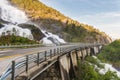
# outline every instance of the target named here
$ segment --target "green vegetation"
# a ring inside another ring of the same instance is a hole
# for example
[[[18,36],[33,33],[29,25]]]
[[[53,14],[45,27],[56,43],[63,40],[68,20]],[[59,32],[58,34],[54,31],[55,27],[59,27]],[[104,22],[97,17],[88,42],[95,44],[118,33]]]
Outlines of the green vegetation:
[[[74,24],[69,24],[71,25],[67,25],[63,30],[65,32],[69,34],[70,36],[69,41],[76,42],[87,42],[87,40],[89,40],[89,42],[92,41],[92,42],[96,42],[98,40],[96,36],[97,35],[98,35],[100,34],[95,31],[87,31],[85,28],[84,29],[82,25],[77,26]],[[87,38],[88,38],[88,39],[87,39]]]
[[[118,78],[115,72],[108,71],[105,75],[102,75],[98,73],[99,70],[98,69],[94,69],[94,65],[96,65],[100,68],[104,68],[104,65],[100,64],[99,64],[101,59],[102,62],[110,63],[114,65],[113,66],[119,69],[120,69],[120,40],[115,40],[115,41],[108,45],[104,46],[104,47],[101,53],[97,55],[100,60],[99,60],[96,58],[91,57],[87,57],[84,62],[85,63],[78,61],[79,68],[78,66],[79,71],[78,69],[78,74],[79,74],[77,79],[75,80],[120,80],[120,78]]]
[[[117,67],[115,68],[120,68],[120,40],[115,40],[115,41],[108,45],[104,47],[102,51],[98,56],[99,59],[105,62],[109,62],[109,63],[113,64],[113,66]]]
[[[48,7],[39,1],[37,0],[10,0],[12,4],[13,4],[19,7],[20,9],[24,10],[30,19],[37,24],[42,28],[43,28],[53,33],[57,34],[65,40],[69,42],[96,42],[109,43],[109,41],[106,37],[108,36],[105,33],[101,32],[97,29],[96,29],[91,26],[84,24],[80,23],[65,16],[58,11],[55,11],[57,10],[50,8],[52,7]]]
[[[98,66],[100,68],[104,68],[104,65],[100,64],[102,62],[96,58],[94,58],[90,56],[88,56],[85,60],[88,62]]]
[[[38,42],[31,40],[28,39],[23,37],[11,35],[6,35],[8,36],[1,36],[0,39],[0,45],[13,45],[26,44],[38,44]]]
[[[97,59],[95,59],[91,57],[89,57],[84,63],[80,61],[78,61],[78,67],[79,65],[78,70],[78,77],[74,80],[120,80],[120,78],[117,77],[116,73],[109,71],[104,75],[99,74],[95,68],[94,70],[94,66],[89,64],[92,62],[92,64],[96,64],[97,63],[98,64],[96,60]]]
[[[0,24],[0,28],[4,26],[3,25],[1,21]]]
[[[15,4],[26,11],[29,15],[29,17],[35,19],[44,18],[48,18],[55,19],[53,18],[63,19],[66,17],[64,16],[54,9],[51,8],[46,6],[37,0],[11,0],[11,2]]]

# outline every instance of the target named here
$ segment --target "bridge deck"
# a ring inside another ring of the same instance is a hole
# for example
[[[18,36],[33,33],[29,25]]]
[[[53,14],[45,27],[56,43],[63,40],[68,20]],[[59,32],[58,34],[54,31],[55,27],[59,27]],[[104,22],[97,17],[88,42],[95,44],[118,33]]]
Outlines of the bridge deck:
[[[1,78],[5,79],[6,77],[10,77],[9,79],[11,78],[10,74],[12,74],[12,77],[15,77],[21,74],[22,72],[25,76],[24,71],[26,74],[26,71],[29,72],[27,71],[31,72],[27,69],[33,68],[32,67],[38,67],[37,65],[40,65],[39,68],[44,65],[42,64],[44,63],[40,64],[43,61],[51,60],[51,59],[53,60],[56,56],[56,58],[60,55],[62,55],[59,53],[64,52],[71,51],[71,50],[79,48],[91,47],[97,45],[101,45],[99,44],[85,44],[81,43],[83,44],[72,44],[60,46],[56,46],[42,47],[31,48],[23,49],[14,49],[6,51],[4,52],[3,50],[0,54],[0,72]],[[10,62],[13,61],[14,61],[14,65]],[[34,68],[31,71],[36,69],[34,69]],[[48,58],[48,59],[45,58],[49,57]],[[12,71],[15,70],[15,72]]]

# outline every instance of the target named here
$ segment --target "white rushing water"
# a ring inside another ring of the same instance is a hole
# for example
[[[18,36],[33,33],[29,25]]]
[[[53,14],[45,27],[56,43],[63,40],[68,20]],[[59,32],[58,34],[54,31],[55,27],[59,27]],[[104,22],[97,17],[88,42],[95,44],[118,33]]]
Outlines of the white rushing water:
[[[4,20],[15,24],[24,23],[28,21],[28,19],[23,11],[20,10],[15,7],[11,6],[8,1],[9,0],[0,0],[0,18]]]
[[[0,28],[0,36],[3,35],[4,32],[4,35],[12,34],[13,33],[18,36],[25,37],[29,39],[33,39],[33,37],[30,30],[26,28],[27,29],[24,29],[18,26],[17,24],[24,23],[28,21],[28,19],[24,12],[14,7],[9,4],[8,0],[0,0],[0,19],[4,20],[5,21],[10,22],[8,24],[4,24],[4,27]],[[12,31],[15,30],[15,32]]]
[[[56,44],[67,43],[57,35],[51,33],[44,30],[41,30],[42,32],[45,36],[43,39],[43,44]]]
[[[24,29],[15,25],[9,24],[6,25],[0,29],[0,35],[3,35],[4,32],[4,35],[10,35],[14,34],[18,36],[25,37],[30,38],[28,39],[33,39],[33,37],[31,31],[28,29]]]
[[[100,68],[96,65],[95,64],[95,69],[97,69],[98,70],[100,74],[104,75],[105,73],[109,71],[116,72],[117,76],[120,77],[120,72],[114,68],[111,64],[106,63],[102,63],[96,56],[91,56],[94,58],[98,61],[100,65],[104,65],[104,68]]]
[[[4,24],[4,27],[0,28],[0,36],[4,34],[4,35],[13,34],[13,33],[18,36],[25,37],[31,39],[33,39],[32,33],[31,30],[30,30],[26,28],[22,28],[17,25],[19,24],[28,22],[29,19],[27,17],[25,13],[26,12],[22,12],[24,11],[18,9],[10,4],[8,1],[9,0],[0,0],[0,19],[4,20],[5,21],[9,22],[8,24]],[[41,30],[46,37],[45,36],[42,40],[44,45],[45,44],[56,44],[65,43],[65,41],[58,36],[49,32],[45,31],[46,30]]]
[[[111,64],[104,63],[100,63],[104,65],[104,68],[99,70],[99,71],[100,74],[104,74],[109,71],[116,72],[117,76],[120,77],[120,72],[115,69]]]

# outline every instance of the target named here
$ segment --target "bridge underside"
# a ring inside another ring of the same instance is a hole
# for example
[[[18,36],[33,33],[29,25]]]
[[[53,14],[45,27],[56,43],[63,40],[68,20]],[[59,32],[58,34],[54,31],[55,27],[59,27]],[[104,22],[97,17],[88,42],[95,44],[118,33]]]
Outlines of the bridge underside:
[[[46,70],[41,74],[34,79],[35,80],[63,80],[61,78],[59,65],[58,60],[56,63],[51,66],[51,67]]]

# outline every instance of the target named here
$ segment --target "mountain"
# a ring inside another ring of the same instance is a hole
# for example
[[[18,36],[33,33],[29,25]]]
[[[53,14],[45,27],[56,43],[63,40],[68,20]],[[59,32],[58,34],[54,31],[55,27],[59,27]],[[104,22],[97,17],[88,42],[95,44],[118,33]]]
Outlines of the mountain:
[[[24,31],[20,34],[26,33],[23,35],[19,35],[22,36],[27,37],[27,38],[36,40],[41,41],[44,43],[56,43],[54,44],[60,43],[71,42],[93,42],[110,43],[111,41],[111,40],[105,33],[101,32],[97,29],[93,28],[93,27],[86,24],[83,24],[71,19],[71,18],[65,16],[58,11],[50,7],[49,7],[42,3],[38,0],[8,0],[10,1],[5,0],[0,0],[5,3],[7,5],[4,5],[0,3],[2,5],[0,9],[1,11],[2,12],[6,13],[6,15],[1,15],[2,13],[0,13],[1,16],[2,16],[0,22],[0,26],[2,26],[4,24],[5,28],[6,26],[5,24],[12,24],[8,26],[12,26],[11,25],[17,26],[22,29],[20,32],[23,30]],[[29,36],[24,29],[27,29],[29,33]],[[8,7],[8,6],[12,8],[6,8]],[[12,11],[10,11],[11,9],[12,9]],[[5,16],[7,15],[8,17]],[[6,1],[6,3],[4,2]],[[14,11],[15,10],[17,11]],[[23,13],[24,12],[26,13]],[[26,34],[28,35],[25,35]]]

